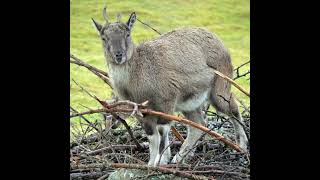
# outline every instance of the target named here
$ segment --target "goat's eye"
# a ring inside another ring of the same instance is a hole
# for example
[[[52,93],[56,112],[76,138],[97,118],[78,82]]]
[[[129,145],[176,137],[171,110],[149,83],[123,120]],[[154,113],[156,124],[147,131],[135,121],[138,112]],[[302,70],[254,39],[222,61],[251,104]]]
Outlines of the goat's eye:
[[[130,35],[131,34],[127,34],[126,37],[129,37]]]

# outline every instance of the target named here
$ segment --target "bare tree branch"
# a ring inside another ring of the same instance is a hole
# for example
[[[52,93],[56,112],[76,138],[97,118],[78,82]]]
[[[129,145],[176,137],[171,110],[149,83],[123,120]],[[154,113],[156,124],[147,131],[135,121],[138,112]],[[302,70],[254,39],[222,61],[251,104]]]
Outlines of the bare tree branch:
[[[199,180],[207,180],[208,178],[204,176],[201,176],[195,175],[174,169],[172,169],[164,167],[159,166],[155,167],[141,164],[134,164],[116,163],[94,163],[96,164],[91,164],[85,165],[79,164],[71,165],[71,168],[74,169],[85,169],[104,168],[109,168],[107,167],[116,168],[136,169],[145,170],[149,170],[161,172],[165,174],[172,174],[176,176],[192,179]],[[214,180],[213,178],[210,180]]]
[[[90,71],[100,78],[101,79],[108,85],[109,85],[112,90],[112,86],[111,83],[109,79],[109,75],[105,72],[94,67],[86,63],[74,56],[75,55],[70,54],[70,59],[70,63],[71,63],[81,66],[85,67]],[[71,60],[71,59],[75,59],[73,60]]]

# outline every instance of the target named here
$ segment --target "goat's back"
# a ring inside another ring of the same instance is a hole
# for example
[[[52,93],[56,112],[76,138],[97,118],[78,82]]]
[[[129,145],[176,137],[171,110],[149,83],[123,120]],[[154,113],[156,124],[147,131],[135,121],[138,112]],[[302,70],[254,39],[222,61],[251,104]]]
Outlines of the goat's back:
[[[186,73],[198,73],[199,70],[203,70],[208,66],[215,69],[220,70],[228,76],[232,76],[232,66],[229,54],[227,50],[219,39],[216,35],[202,28],[183,28],[174,30],[163,35],[156,39],[140,44],[137,49],[143,52],[147,55],[154,58],[147,58],[151,63],[159,67],[165,67],[168,69],[173,69],[177,71],[182,71]]]
[[[213,87],[214,75],[213,69],[216,69],[229,76],[232,76],[232,67],[228,52],[219,39],[213,33],[201,28],[184,28],[175,30],[165,34],[154,40],[142,43],[137,47],[137,51],[130,66],[132,66],[130,74],[131,78],[127,85],[127,93],[131,94],[130,100],[141,102],[145,100],[159,99],[170,100],[174,98],[178,101],[182,101],[198,94],[201,94]],[[156,104],[159,102],[153,102]]]

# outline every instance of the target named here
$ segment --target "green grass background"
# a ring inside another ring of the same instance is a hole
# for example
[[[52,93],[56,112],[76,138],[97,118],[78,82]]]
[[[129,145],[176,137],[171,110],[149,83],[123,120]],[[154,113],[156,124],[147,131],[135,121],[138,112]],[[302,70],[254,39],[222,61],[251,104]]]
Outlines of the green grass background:
[[[168,1],[160,0],[133,0],[129,1],[119,0],[70,0],[71,11],[70,14],[70,52],[79,58],[96,67],[103,70],[107,70],[104,59],[101,42],[96,31],[93,27],[91,17],[103,24],[102,9],[107,4],[108,15],[111,21],[115,21],[117,12],[121,12],[123,21],[127,20],[131,12],[135,11],[139,19],[149,24],[163,34],[175,28],[191,26],[196,27],[204,27],[217,34],[229,50],[232,58],[234,67],[236,67],[250,59],[250,0],[203,0],[199,1],[191,0],[172,0]],[[111,96],[111,91],[105,83],[93,74],[84,68],[71,64],[70,70],[70,95],[71,105],[79,111],[87,110],[83,105],[92,108],[96,108],[100,107],[98,103],[80,90],[71,80],[74,79],[88,90],[102,99],[107,99]],[[149,40],[158,37],[159,35],[144,25],[137,21],[134,27],[132,35],[133,41],[137,44],[143,41]],[[233,91],[237,97],[249,105],[249,98],[233,87]],[[236,81],[247,90],[250,91],[250,82],[247,77]],[[249,66],[246,66],[243,71],[249,70]]]

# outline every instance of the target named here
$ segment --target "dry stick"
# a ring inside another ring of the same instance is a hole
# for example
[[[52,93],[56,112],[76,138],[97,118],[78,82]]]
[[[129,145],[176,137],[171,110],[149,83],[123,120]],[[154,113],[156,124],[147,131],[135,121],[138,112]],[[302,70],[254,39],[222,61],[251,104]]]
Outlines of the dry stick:
[[[113,116],[124,125],[132,139],[136,145],[138,149],[139,150],[143,150],[143,148],[134,136],[132,131],[130,127],[126,122],[126,121],[116,114],[117,113],[111,112],[112,117]],[[109,108],[109,105],[105,102],[100,100],[99,98],[94,95],[93,95],[90,93],[74,80],[72,79],[76,84],[77,85],[85,92],[91,97],[98,101],[104,108]]]
[[[91,69],[89,69],[89,70],[101,79],[112,89],[112,86],[110,80],[101,74]],[[77,64],[76,61],[72,61],[70,60],[71,63]]]
[[[184,138],[182,136],[173,125],[171,128],[171,129],[174,135],[183,143],[184,142]]]
[[[181,123],[186,124],[201,130],[208,133],[210,135],[218,140],[222,141],[223,142],[234,149],[239,152],[244,153],[245,151],[237,145],[232,142],[221,135],[215,132],[210,129],[192,121],[184,118],[171,115],[161,112],[155,111],[148,109],[141,109],[140,112],[151,115],[159,116],[159,117],[172,121],[177,121]],[[132,109],[115,108],[113,109],[100,109],[92,110],[85,112],[74,114],[70,115],[70,118],[76,117],[76,116],[89,114],[105,112],[132,112]]]
[[[157,171],[161,172],[165,174],[172,174],[176,176],[192,179],[199,180],[204,180],[208,179],[207,177],[203,176],[194,175],[189,173],[185,173],[185,172],[159,166],[158,167],[154,167],[146,165],[136,164],[115,163],[113,163],[97,164],[99,163],[95,164],[84,165],[80,164],[76,165],[71,165],[71,168],[74,169],[83,169],[102,168],[109,167],[114,168],[118,168],[135,169],[148,170]]]
[[[88,64],[84,62],[78,58],[71,54],[70,53],[70,58],[74,59],[75,61],[72,62],[72,63],[85,67],[90,70],[92,70],[98,72],[103,75],[107,77],[109,77],[108,73],[99,69]]]
[[[86,68],[97,76],[101,79],[107,84],[109,85],[112,90],[112,86],[111,83],[109,79],[109,75],[105,72],[94,67],[86,63],[85,63],[79,59],[74,56],[70,54],[70,58],[74,59],[75,61],[70,60],[70,63],[76,64],[80,66],[86,67]]]
[[[216,70],[213,70],[215,73],[216,74],[223,78],[224,79],[228,81],[232,84],[242,92],[248,96],[249,98],[250,96],[251,95],[233,80],[228,77],[220,72]]]
[[[88,155],[95,155],[103,152],[109,150],[113,149],[115,150],[119,150],[119,149],[121,150],[129,148],[136,148],[136,145],[110,145],[110,146],[95,150],[85,153]]]
[[[138,21],[144,25],[150,28],[154,31],[160,35],[161,35],[161,33],[155,29],[153,28],[149,25],[143,22],[139,19],[137,18]]]

